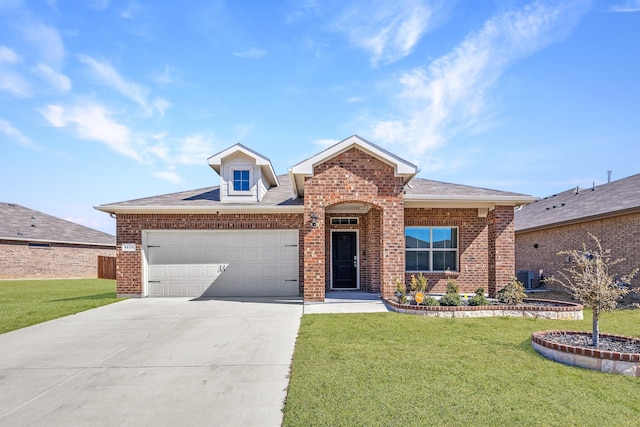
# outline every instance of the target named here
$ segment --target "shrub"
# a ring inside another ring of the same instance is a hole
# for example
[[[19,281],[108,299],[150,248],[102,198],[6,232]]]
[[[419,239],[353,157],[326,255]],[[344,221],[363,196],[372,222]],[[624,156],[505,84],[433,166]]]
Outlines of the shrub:
[[[449,280],[447,284],[446,294],[440,298],[439,305],[444,306],[459,306],[461,303],[461,298],[459,294],[459,287],[454,280]]]
[[[498,300],[503,303],[511,305],[517,305],[521,303],[527,296],[523,284],[514,277],[514,278],[497,293]]]
[[[438,306],[439,304],[438,300],[435,298],[431,296],[425,296],[421,305],[426,306]]]
[[[405,282],[400,279],[396,279],[396,295],[400,304],[407,304],[406,287]]]
[[[451,279],[447,281],[446,294],[450,294],[456,293],[454,294],[459,294],[459,287],[457,283],[453,280]]]
[[[474,296],[469,298],[468,301],[468,305],[471,306],[481,306],[490,305],[489,300],[485,297],[483,288],[478,288],[475,292]]]
[[[415,292],[420,292],[424,293],[426,291],[427,285],[427,278],[421,273],[419,273],[418,276],[414,275],[411,276],[411,290]]]

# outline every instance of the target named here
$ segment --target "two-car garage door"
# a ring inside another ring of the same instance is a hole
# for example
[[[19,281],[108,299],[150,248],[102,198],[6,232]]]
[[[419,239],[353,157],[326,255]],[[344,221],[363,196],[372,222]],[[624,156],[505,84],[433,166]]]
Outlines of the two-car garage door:
[[[151,297],[166,296],[188,296],[192,297],[209,296],[298,296],[299,257],[298,250],[298,230],[217,230],[215,231],[146,231],[144,245],[147,266],[146,273],[147,295]]]

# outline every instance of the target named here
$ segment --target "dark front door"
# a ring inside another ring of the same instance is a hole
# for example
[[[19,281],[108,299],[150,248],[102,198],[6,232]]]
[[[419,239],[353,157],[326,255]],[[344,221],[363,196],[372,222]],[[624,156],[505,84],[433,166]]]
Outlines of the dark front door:
[[[357,255],[356,232],[333,232],[332,235],[332,289],[357,289]]]

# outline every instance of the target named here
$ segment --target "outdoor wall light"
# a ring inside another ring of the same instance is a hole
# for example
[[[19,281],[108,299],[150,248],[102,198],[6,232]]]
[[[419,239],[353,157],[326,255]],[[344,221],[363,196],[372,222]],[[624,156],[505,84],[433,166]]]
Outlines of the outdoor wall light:
[[[310,216],[311,220],[311,225],[312,227],[316,227],[317,226],[317,222],[318,216],[314,213],[312,212]]]

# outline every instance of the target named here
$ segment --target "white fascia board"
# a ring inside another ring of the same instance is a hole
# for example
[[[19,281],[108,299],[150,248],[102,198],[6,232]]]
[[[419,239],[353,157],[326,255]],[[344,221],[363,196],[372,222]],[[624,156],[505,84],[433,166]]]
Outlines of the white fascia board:
[[[106,246],[115,248],[117,243],[107,243],[87,242],[65,241],[61,240],[47,239],[38,239],[24,238],[4,237],[0,237],[0,239],[10,241],[14,241],[40,243],[50,243],[71,244],[75,245],[96,246]]]
[[[218,206],[111,206],[105,205],[94,208],[104,212],[116,214],[155,213],[196,213],[200,214],[231,213],[304,213],[304,206],[300,205],[292,206],[258,206],[249,204],[235,205],[222,204]]]
[[[417,174],[417,166],[414,165],[354,135],[340,142],[310,158],[294,166],[292,170],[294,174],[300,174],[308,176],[312,176],[314,166],[338,155],[348,150],[354,146],[369,154],[394,167],[395,175],[406,177],[410,179]]]
[[[530,203],[538,199],[531,196],[480,196],[442,195],[405,195],[405,206],[410,207],[426,206],[427,205],[433,206],[460,207],[481,207],[504,206],[517,206]]]

